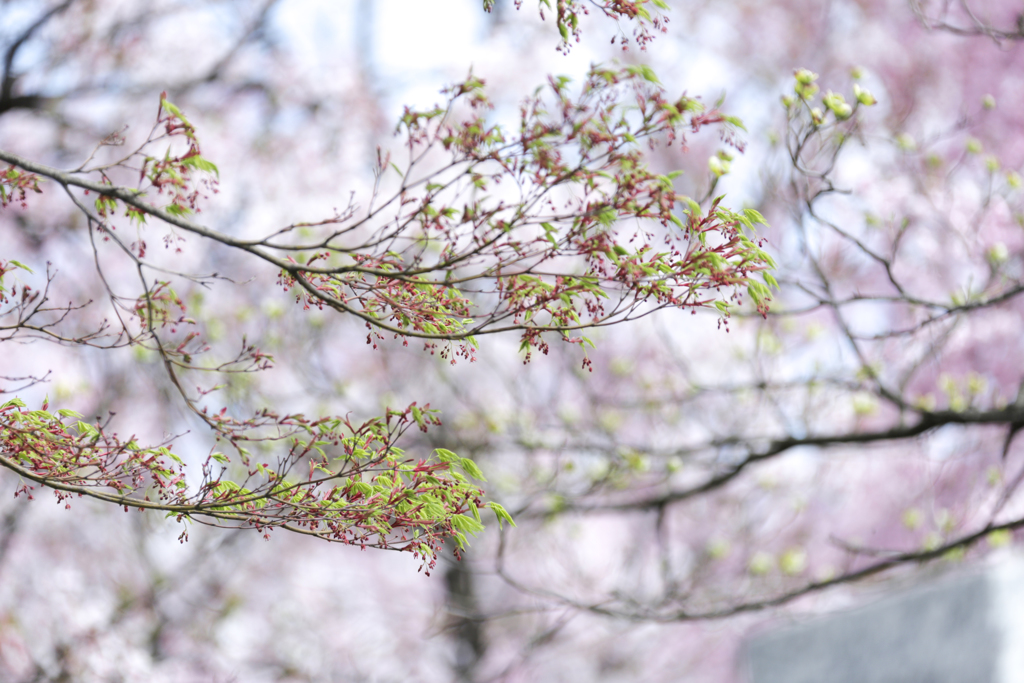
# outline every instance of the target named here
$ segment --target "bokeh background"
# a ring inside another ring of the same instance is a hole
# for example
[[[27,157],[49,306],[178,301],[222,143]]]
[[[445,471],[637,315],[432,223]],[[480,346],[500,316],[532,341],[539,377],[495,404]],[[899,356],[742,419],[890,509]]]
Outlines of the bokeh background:
[[[1017,492],[1024,454],[1012,439],[1024,370],[1024,218],[1024,33],[1021,3],[896,0],[671,0],[666,32],[640,51],[630,24],[608,21],[591,5],[579,43],[562,55],[551,17],[500,0],[488,15],[476,0],[69,1],[0,0],[0,148],[59,167],[76,167],[111,131],[123,131],[129,145],[144,139],[163,90],[188,114],[221,174],[220,192],[204,205],[203,220],[231,234],[254,236],[296,221],[317,220],[370,191],[376,146],[397,145],[393,130],[404,105],[429,106],[470,70],[488,83],[496,121],[514,121],[519,102],[554,73],[581,79],[591,63],[650,64],[669,93],[696,95],[745,121],[744,150],[717,181],[707,159],[725,146],[713,131],[649,154],[655,169],[684,169],[676,188],[699,199],[713,188],[731,206],[756,208],[767,217],[766,248],[777,260],[780,290],[767,319],[744,307],[723,330],[717,315],[668,312],[594,333],[593,373],[581,369],[579,348],[565,344],[524,366],[514,338],[486,338],[475,362],[452,365],[411,345],[366,346],[362,324],[298,306],[275,285],[276,272],[228,251],[153,230],[151,249],[177,269],[230,276],[211,290],[183,282],[180,289],[214,346],[232,354],[244,336],[275,356],[274,370],[232,379],[224,400],[238,411],[266,406],[369,417],[390,406],[426,401],[443,412],[444,426],[407,443],[410,453],[443,446],[475,459],[488,475],[488,493],[515,514],[516,529],[488,527],[459,563],[448,556],[428,578],[408,554],[354,550],[287,534],[194,528],[183,545],[174,521],[77,499],[67,511],[42,492],[16,499],[17,477],[0,471],[0,678],[12,681],[741,681],[736,655],[745,636],[770,630],[788,615],[818,613],[857,603],[897,579],[904,585],[1009,551],[1015,531],[980,532],[1024,516]],[[0,349],[0,391],[112,419],[119,431],[156,442],[173,434],[177,452],[206,455],[206,434],[176,399],[159,362],[145,352],[9,342]],[[92,301],[75,324],[95,326],[112,315],[82,217],[58,192],[0,214],[1,255],[33,266],[36,287],[52,263],[52,300]],[[804,137],[807,113],[789,116],[779,98],[791,94],[798,67],[819,73],[820,87],[853,97],[854,82],[878,99],[848,124]],[[117,256],[99,250],[113,289],[131,287],[131,272],[117,280]]]

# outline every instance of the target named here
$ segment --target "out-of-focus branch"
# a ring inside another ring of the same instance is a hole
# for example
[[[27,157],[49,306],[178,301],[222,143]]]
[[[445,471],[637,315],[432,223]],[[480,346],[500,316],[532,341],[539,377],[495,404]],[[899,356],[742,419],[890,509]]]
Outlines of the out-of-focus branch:
[[[924,27],[930,30],[938,30],[965,37],[974,37],[981,36],[989,38],[995,42],[1024,40],[1024,11],[1017,15],[1016,25],[1012,27],[996,27],[979,17],[968,0],[958,0],[957,4],[963,16],[959,20],[950,18],[949,3],[944,3],[941,12],[937,14],[930,13],[927,4],[919,0],[908,0],[912,11]]]
[[[769,597],[710,609],[688,609],[667,604],[653,609],[636,607],[622,608],[610,605],[608,600],[601,603],[588,603],[572,599],[560,594],[530,586],[516,579],[506,567],[504,540],[499,548],[497,570],[502,579],[522,592],[604,616],[635,621],[668,622],[711,621],[781,606],[807,596],[844,585],[851,584],[902,566],[932,562],[955,552],[971,548],[995,533],[1012,531],[1024,528],[1024,517],[1000,524],[990,524],[976,531],[958,537],[931,549],[891,554],[884,559],[870,563],[856,570],[843,573],[825,580],[809,582],[798,587]]]
[[[700,484],[680,490],[667,492],[622,503],[561,502],[558,510],[581,512],[596,512],[657,509],[676,502],[682,501],[720,489],[735,480],[752,465],[772,459],[796,448],[805,447],[821,448],[840,445],[885,443],[911,439],[947,425],[1004,425],[1011,428],[1024,423],[1024,406],[1011,405],[1004,408],[991,410],[945,411],[930,412],[908,406],[903,407],[918,414],[919,418],[913,425],[899,425],[886,429],[870,431],[849,431],[832,434],[776,439],[752,437],[733,437],[711,441],[682,449],[674,449],[648,454],[662,459],[674,456],[695,454],[730,447],[742,447],[760,442],[766,444],[759,448],[753,447],[734,464]],[[545,510],[535,514],[546,515],[551,511]],[[531,515],[524,511],[520,515]]]
[[[18,76],[14,72],[14,61],[21,47],[39,30],[54,17],[64,11],[71,6],[73,0],[65,0],[65,2],[55,6],[46,12],[38,19],[27,27],[9,46],[3,57],[3,70],[0,76],[0,115],[11,109],[19,107],[36,107],[43,98],[37,95],[13,95],[13,89]]]

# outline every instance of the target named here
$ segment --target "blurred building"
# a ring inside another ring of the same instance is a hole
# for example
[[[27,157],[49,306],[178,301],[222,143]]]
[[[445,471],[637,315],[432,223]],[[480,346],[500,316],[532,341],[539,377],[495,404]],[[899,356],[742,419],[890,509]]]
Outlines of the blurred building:
[[[989,566],[986,570],[950,577],[903,591],[852,610],[792,623],[752,636],[745,645],[742,664],[747,682],[761,683],[1024,683],[1024,558],[1017,556]]]

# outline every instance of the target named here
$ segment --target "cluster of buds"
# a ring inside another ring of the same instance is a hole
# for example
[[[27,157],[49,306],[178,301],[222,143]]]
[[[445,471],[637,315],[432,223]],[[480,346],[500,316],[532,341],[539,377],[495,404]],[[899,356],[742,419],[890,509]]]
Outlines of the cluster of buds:
[[[4,172],[0,173],[0,208],[5,208],[11,203],[19,203],[23,209],[27,206],[27,191],[41,193],[42,191],[39,187],[39,177],[34,174],[22,171],[11,164]]]
[[[799,69],[794,72],[796,82],[794,86],[794,90],[801,99],[807,101],[818,92],[819,88],[815,83],[819,75],[806,69]]]
[[[852,116],[853,108],[846,102],[844,97],[840,94],[828,91],[822,99],[824,106],[833,113],[838,120],[844,120]]]
[[[731,169],[731,162],[734,156],[724,151],[717,152],[717,154],[709,158],[708,165],[710,170],[716,177],[720,177],[729,173]]]
[[[858,103],[867,106],[871,106],[877,103],[877,99],[869,92],[860,87],[858,84],[853,84],[853,92]]]
[[[807,103],[811,119],[815,126],[820,126],[824,124],[829,113],[832,113],[837,121],[844,121],[852,117],[856,105],[870,106],[877,103],[876,98],[869,92],[856,84],[852,87],[856,104],[852,105],[848,103],[843,95],[832,91],[827,91],[822,97],[820,106],[810,106],[809,102],[819,91],[819,87],[815,82],[819,75],[807,69],[799,69],[794,72],[795,79],[794,90],[796,96],[786,95],[781,98],[783,105],[792,113],[799,103]],[[859,77],[859,70],[853,74],[855,78]]]

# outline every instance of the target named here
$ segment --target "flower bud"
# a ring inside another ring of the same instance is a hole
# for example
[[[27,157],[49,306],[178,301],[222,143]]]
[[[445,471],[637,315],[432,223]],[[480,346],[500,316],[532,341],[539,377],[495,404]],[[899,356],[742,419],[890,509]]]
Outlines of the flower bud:
[[[996,106],[996,99],[990,94],[988,94],[983,97],[982,102],[983,107],[987,110],[993,110]]]
[[[780,567],[785,574],[792,575],[800,575],[807,567],[807,553],[801,548],[794,547],[787,550],[783,553],[780,559]]]
[[[708,161],[708,165],[709,169],[716,177],[720,177],[728,173],[730,169],[730,165],[729,161],[723,160],[716,156],[711,156]]]
[[[823,98],[822,103],[835,114],[836,118],[842,120],[848,118],[852,115],[852,108],[845,102],[845,98],[840,94],[829,91]]]
[[[753,575],[758,576],[762,576],[770,572],[775,567],[775,560],[773,556],[763,551],[757,551],[750,559],[748,563],[748,571]]]
[[[706,552],[709,557],[714,560],[722,559],[729,555],[731,549],[729,543],[722,539],[714,539],[707,544]]]
[[[1000,163],[997,157],[993,155],[987,155],[985,159],[986,169],[990,172],[996,172],[1000,167]]]
[[[789,95],[785,95],[781,97],[781,101],[784,107],[788,109],[792,107],[796,102],[795,98]]]
[[[998,266],[1006,262],[1009,258],[1009,251],[1007,246],[1001,242],[997,242],[987,250],[986,255],[988,262],[994,267]]]
[[[794,73],[797,82],[803,85],[809,85],[818,78],[818,74],[812,72],[806,69],[797,69]]]
[[[1022,185],[1022,178],[1020,174],[1015,171],[1008,171],[1006,175],[1008,185],[1013,189],[1020,189]]]
[[[896,137],[896,142],[900,149],[904,151],[913,151],[917,149],[916,142],[913,137],[906,133],[902,133]]]
[[[924,519],[924,516],[921,510],[917,508],[910,508],[905,510],[902,516],[903,525],[908,529],[912,531],[920,527]]]
[[[852,401],[852,405],[855,415],[860,417],[867,416],[874,414],[878,411],[878,403],[874,396],[865,392],[861,392],[854,395]]]
[[[798,83],[793,87],[796,92],[802,99],[807,100],[814,96],[819,90],[818,86],[814,84],[802,84]]]
[[[864,75],[862,67],[852,67],[850,70],[850,75],[852,79],[857,80],[861,79]]]
[[[869,92],[861,88],[858,84],[853,84],[853,90],[855,97],[860,104],[867,106],[871,106],[877,103],[877,99]]]
[[[821,109],[817,107],[811,108],[811,115],[813,122],[817,125],[821,125],[824,120],[824,115]]]
[[[973,154],[978,154],[982,152],[983,148],[981,141],[975,138],[971,137],[967,139],[966,146],[966,152]]]
[[[1007,546],[1011,544],[1014,538],[1008,529],[998,529],[991,532],[987,535],[987,540],[990,546],[994,548],[998,548]]]

